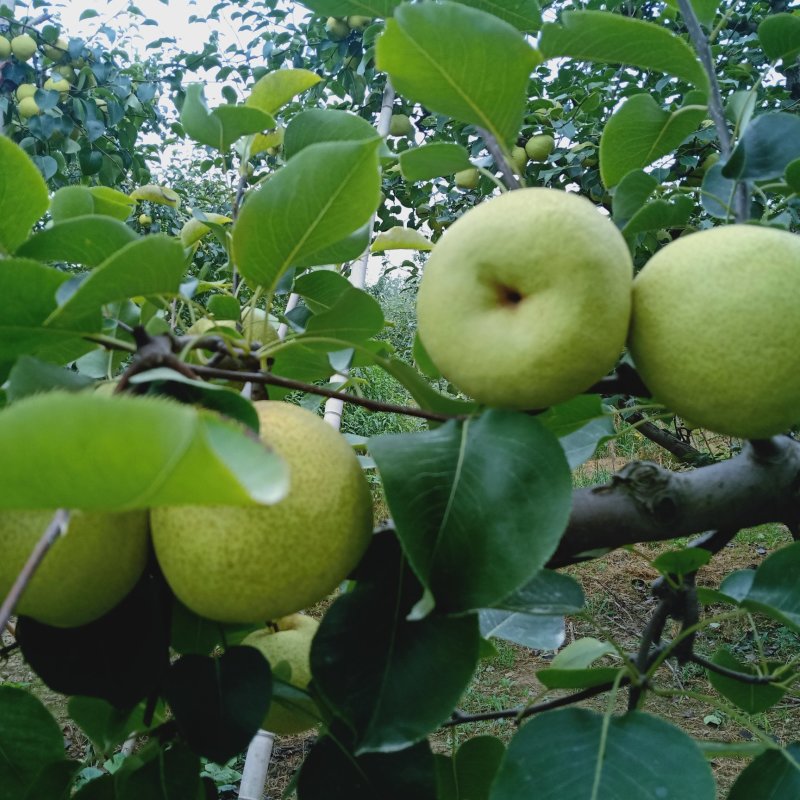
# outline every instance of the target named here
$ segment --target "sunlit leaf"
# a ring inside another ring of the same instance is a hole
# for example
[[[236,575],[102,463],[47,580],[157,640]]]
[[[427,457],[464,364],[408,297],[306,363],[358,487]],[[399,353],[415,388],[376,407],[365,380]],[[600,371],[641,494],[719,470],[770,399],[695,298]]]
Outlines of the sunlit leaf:
[[[13,253],[26,238],[35,222],[39,220],[47,209],[49,201],[47,187],[39,171],[24,151],[16,144],[4,136],[0,136],[0,251],[6,254]]]

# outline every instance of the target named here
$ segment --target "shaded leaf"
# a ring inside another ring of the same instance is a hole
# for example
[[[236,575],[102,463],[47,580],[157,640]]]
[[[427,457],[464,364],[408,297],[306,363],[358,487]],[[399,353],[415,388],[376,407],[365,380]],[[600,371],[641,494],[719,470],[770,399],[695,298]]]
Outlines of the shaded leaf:
[[[449,422],[432,431],[370,439],[370,451],[377,462],[396,527],[409,561],[426,589],[426,599],[418,614],[435,605],[441,610],[455,612],[491,606],[530,580],[552,554],[566,525],[571,501],[571,480],[568,466],[556,438],[535,419],[522,414],[492,410],[473,420]]]
[[[482,609],[479,613],[481,635],[486,638],[500,638],[530,648],[540,650],[554,650],[562,645],[565,637],[565,624],[562,616],[535,615],[501,610],[494,609]]]
[[[779,702],[787,691],[776,684],[751,684],[717,673],[712,670],[707,670],[707,675],[710,683],[721,695],[749,714],[761,713]],[[718,665],[748,675],[756,675],[760,674],[752,664],[743,663],[732,654],[728,648],[720,647],[714,654],[711,660]],[[779,661],[769,665],[774,668],[780,665]]]
[[[79,391],[93,385],[94,381],[90,378],[72,370],[39,360],[30,356],[23,355],[19,357],[10,372],[6,389],[9,403],[14,402],[31,395],[61,389],[67,391]]]
[[[772,553],[764,560],[755,572],[752,584],[747,594],[741,602],[744,607],[759,611],[784,623],[796,631],[800,631],[800,542],[796,542]]]
[[[768,113],[756,117],[749,123],[730,158],[722,168],[722,174],[725,178],[743,180],[766,180],[782,176],[788,165],[796,159],[800,158],[800,120],[794,115],[783,113]]]
[[[34,784],[41,770],[51,763],[64,762],[64,742],[58,723],[40,701],[23,689],[10,686],[0,686],[0,800],[20,800]]]
[[[314,686],[334,713],[345,721],[354,734],[354,752],[393,751],[421,740],[447,718],[470,681],[478,660],[480,639],[476,616],[446,617],[430,616],[421,621],[409,622],[406,617],[420,591],[419,585],[409,569],[394,537],[386,533],[376,537],[356,573],[357,583],[354,590],[340,596],[326,614],[312,642],[311,663]]]
[[[380,139],[377,129],[363,118],[346,111],[333,109],[309,109],[294,116],[287,127],[284,139],[284,150],[287,160],[293,157],[310,145],[325,142],[354,142],[376,140]]]
[[[467,151],[463,146],[453,143],[439,142],[406,150],[400,153],[399,160],[402,174],[405,179],[411,181],[422,181],[453,174],[472,167]]]
[[[774,13],[766,17],[758,26],[758,37],[764,52],[771,61],[782,59],[788,63],[792,61],[800,51],[800,18],[791,13]]]
[[[793,800],[800,795],[800,771],[797,766],[800,761],[800,743],[792,743],[786,749],[786,755],[779,749],[771,749],[755,758],[740,774],[730,791],[727,800],[754,800],[754,798],[770,798],[770,800]]]
[[[492,786],[489,800],[520,800],[520,785],[536,785],[536,800],[562,800],[566,792],[572,797],[594,797],[606,800],[659,800],[691,797],[695,800],[715,800],[716,790],[711,770],[694,741],[678,728],[649,714],[633,712],[606,720],[602,714],[582,709],[565,709],[543,713],[524,724],[512,740]],[[570,752],[568,773],[565,773],[564,752]]]
[[[236,645],[217,658],[197,655],[185,655],[172,665],[166,680],[165,695],[183,736],[195,752],[216,762],[223,763],[245,749],[259,728],[269,708],[272,688],[271,670],[266,659],[256,648]]]
[[[505,752],[505,747],[502,741],[492,736],[484,735],[466,739],[452,758],[437,755],[437,772],[438,800],[488,800],[491,784]]]

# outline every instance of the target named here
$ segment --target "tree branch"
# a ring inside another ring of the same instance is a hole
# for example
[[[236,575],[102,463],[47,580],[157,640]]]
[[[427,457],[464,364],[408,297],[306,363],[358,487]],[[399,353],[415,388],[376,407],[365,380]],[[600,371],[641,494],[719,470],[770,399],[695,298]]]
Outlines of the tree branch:
[[[523,188],[519,177],[514,171],[506,159],[498,142],[494,136],[487,130],[483,128],[477,128],[478,133],[482,137],[487,148],[502,176],[504,184],[511,190]]]
[[[676,473],[649,462],[632,462],[614,476],[608,485],[574,490],[571,518],[558,548],[547,566],[556,568],[596,557],[623,545],[649,541],[662,541],[712,530],[736,530],[769,522],[783,523],[793,530],[800,519],[800,443],[781,435],[765,442],[747,443],[741,453],[734,458],[687,472]]]

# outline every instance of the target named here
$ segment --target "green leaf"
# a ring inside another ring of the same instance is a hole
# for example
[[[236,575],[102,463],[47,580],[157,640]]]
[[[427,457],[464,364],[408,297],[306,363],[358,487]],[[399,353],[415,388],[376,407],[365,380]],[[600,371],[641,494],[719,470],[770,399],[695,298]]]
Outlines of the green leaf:
[[[40,701],[23,689],[9,686],[0,686],[0,800],[21,800],[35,781],[41,770],[49,764],[64,761],[64,741],[58,723]]]
[[[490,800],[520,800],[520,785],[536,786],[536,800],[564,800],[566,779],[570,797],[601,798],[605,800],[659,800],[690,797],[694,800],[715,800],[716,790],[711,770],[697,746],[689,736],[671,724],[645,713],[635,712],[607,719],[602,714],[582,709],[566,709],[544,713],[524,724],[511,741],[490,793]],[[567,751],[572,754],[566,777],[564,755]]]
[[[720,591],[726,596],[738,604],[747,597],[748,594],[755,578],[756,571],[749,569],[742,569],[730,573],[725,577],[720,585]]]
[[[437,755],[437,774],[438,800],[488,800],[491,785],[505,752],[503,742],[492,736],[484,735],[472,737],[464,742],[452,758]]]
[[[601,442],[614,435],[613,419],[608,413],[598,395],[580,395],[572,399],[550,408],[538,417],[539,421],[559,438],[570,468],[574,469],[592,456]]]
[[[800,51],[800,18],[791,13],[775,13],[766,17],[758,26],[758,36],[762,47],[769,60],[774,61],[782,59],[788,64],[792,62]]]
[[[215,648],[239,644],[250,633],[258,629],[258,625],[239,625],[222,623],[201,617],[190,610],[175,598],[172,611],[170,647],[180,654],[210,655]]]
[[[757,798],[770,798],[770,800],[793,800],[800,795],[800,770],[797,766],[800,761],[800,743],[792,743],[786,749],[786,754],[780,749],[771,749],[755,758],[740,774],[730,791],[727,800],[753,800]]]
[[[446,0],[437,4],[401,5],[376,45],[376,62],[378,69],[387,72],[399,93],[433,110],[486,129],[507,147],[518,135],[522,122],[530,73],[539,61],[537,53],[514,27],[490,14]],[[502,81],[486,81],[487,75],[503,75]]]
[[[344,17],[351,15],[360,15],[384,18],[390,16],[395,8],[399,5],[402,0],[303,0],[303,4],[318,14],[325,16]]]
[[[722,219],[727,219],[734,216],[733,202],[736,185],[734,181],[723,176],[723,164],[717,163],[708,169],[703,179],[701,191],[701,202],[704,209],[712,216]]]
[[[695,131],[706,115],[706,105],[697,103],[699,93],[692,93],[683,107],[671,113],[662,109],[650,94],[638,94],[631,97],[617,110],[606,124],[601,137],[600,148],[600,167],[603,183],[608,187],[616,185],[631,171],[647,166],[660,157],[671,152],[690,134]],[[649,25],[635,20],[627,20],[638,24]]]
[[[800,192],[800,159],[797,159],[789,163],[786,168],[784,177],[787,183],[794,192],[796,193]]]
[[[580,584],[572,577],[543,568],[525,585],[495,605],[494,607],[531,614],[550,615],[578,614],[585,606],[585,597]]]
[[[409,249],[419,251],[431,251],[434,246],[430,240],[418,231],[400,226],[395,226],[388,230],[380,233],[375,239],[370,249],[372,253],[377,253],[401,249]]]
[[[8,377],[7,392],[9,404],[28,396],[58,389],[68,391],[79,391],[93,385],[94,381],[90,378],[72,370],[39,360],[30,356],[24,355],[18,358]]]
[[[93,199],[94,207],[94,213],[112,217],[121,221],[125,221],[130,215],[135,204],[135,201],[125,194],[112,188],[104,186],[95,186],[87,188]]]
[[[165,695],[180,731],[193,751],[218,763],[223,763],[245,749],[259,728],[269,708],[272,689],[272,678],[269,663],[258,649],[247,646],[234,646],[217,658],[197,655],[185,655],[172,665],[166,680]]]
[[[28,789],[21,800],[40,800],[45,797],[49,800],[70,800],[74,777],[81,765],[76,761],[61,760],[47,765],[43,768],[32,785]]]
[[[372,227],[369,222],[341,240],[300,258],[294,266],[299,269],[310,266],[317,266],[323,264],[339,264],[359,258],[368,249]]]
[[[711,670],[707,670],[707,675],[710,683],[721,695],[749,714],[756,714],[765,711],[781,700],[786,693],[786,689],[782,688],[776,684],[752,684],[740,681],[720,674]],[[714,654],[711,660],[715,664],[748,675],[764,674],[756,669],[754,665],[742,662],[738,659],[725,647],[720,647]],[[780,662],[774,662],[768,665],[773,669],[780,666]],[[790,678],[790,674],[786,673],[786,678]]]
[[[566,11],[561,15],[561,24],[547,23],[543,26],[540,44],[542,55],[547,59],[563,57],[606,63],[631,65],[642,69],[659,71],[686,80],[704,92],[709,90],[708,78],[693,50],[688,43],[665,28],[649,22],[604,11]]]
[[[562,616],[533,615],[496,609],[482,609],[479,613],[481,635],[485,638],[500,638],[522,646],[540,650],[554,650],[562,645],[565,635],[565,624]]]
[[[25,354],[58,363],[65,363],[91,350],[95,346],[82,338],[83,334],[94,332],[100,329],[101,321],[99,311],[93,311],[91,315],[72,320],[70,327],[63,326],[59,329],[45,327],[45,322],[56,309],[56,292],[69,278],[68,274],[33,261],[21,259],[0,259],[0,364],[12,362],[20,355]]]
[[[307,256],[339,241],[368,221],[379,203],[380,183],[377,153],[379,141],[321,143],[310,146],[290,160],[288,164],[252,194],[244,205],[233,228],[233,246],[235,261],[242,275],[253,285],[272,290],[284,272]]]
[[[556,438],[535,419],[522,414],[491,410],[480,417],[462,422],[451,421],[429,432],[371,438],[370,451],[378,465],[397,531],[412,567],[426,589],[426,601],[417,613],[424,613],[434,602],[439,610],[454,613],[491,606],[529,581],[551,556],[566,526],[571,502],[571,480],[568,466]]]
[[[781,177],[789,164],[800,157],[800,120],[794,115],[782,113],[768,113],[756,117],[750,122],[727,163],[722,168],[722,174],[725,178],[743,180],[765,180]]]
[[[555,656],[551,664],[554,668],[563,669],[584,669],[603,656],[616,653],[614,647],[608,642],[604,642],[591,637],[584,637],[574,641]]]
[[[115,774],[116,800],[195,800],[200,790],[200,758],[182,743],[174,743],[167,749],[160,747],[152,747],[123,762],[123,766]]]
[[[245,106],[250,106],[272,115],[295,96],[312,87],[322,80],[320,76],[313,72],[303,69],[280,69],[269,73],[260,78],[255,84],[245,102]]]
[[[376,753],[354,756],[342,743],[342,738],[337,730],[336,735],[326,735],[317,740],[302,765],[297,785],[298,796],[306,800],[408,800],[437,800],[434,758],[427,741],[399,751],[388,753]]]
[[[431,144],[412,148],[401,153],[399,159],[402,175],[407,181],[422,181],[453,174],[472,167],[466,148],[454,143],[439,142]]]
[[[177,294],[186,266],[186,256],[179,240],[163,234],[157,234],[142,238],[138,238],[119,249],[90,273],[68,300],[51,315],[47,322],[54,327],[71,326],[74,321],[99,310],[103,305],[133,297],[166,294]]]
[[[346,111],[331,109],[311,109],[302,112],[293,117],[286,130],[284,141],[284,151],[286,158],[290,159],[310,145],[325,142],[353,142],[379,140],[379,135],[375,127],[361,117]]]
[[[275,127],[275,120],[271,115],[257,108],[243,106],[223,105],[209,112],[203,95],[204,87],[200,84],[190,84],[186,90],[186,95],[181,111],[181,124],[188,135],[197,142],[216,148],[225,153],[234,142],[242,136],[255,133]]]
[[[800,542],[795,542],[769,555],[756,570],[752,585],[742,603],[744,607],[759,611],[784,623],[796,631],[800,631]]]
[[[678,195],[670,201],[661,199],[650,202],[641,207],[625,225],[622,230],[623,235],[630,237],[645,231],[666,228],[680,228],[686,226],[691,215],[695,210],[695,203],[690,197]]]
[[[134,231],[122,222],[106,216],[90,215],[67,219],[35,234],[18,249],[18,256],[44,261],[52,261],[72,263],[95,267],[126,245],[138,238]]]
[[[315,688],[336,715],[344,720],[355,735],[354,752],[394,751],[421,740],[445,720],[468,685],[478,661],[480,639],[476,616],[444,617],[432,615],[421,621],[411,622],[406,618],[420,589],[393,535],[386,532],[375,537],[370,549],[355,574],[357,581],[355,589],[338,597],[326,614],[312,642],[311,665]]]
[[[636,169],[627,173],[620,181],[614,193],[612,205],[612,216],[615,223],[619,226],[624,226],[626,222],[638,212],[654,192],[659,183],[653,176],[646,173],[640,169]]]
[[[384,327],[384,317],[380,305],[375,299],[364,291],[350,286],[329,309],[317,313],[310,318],[306,326],[306,333],[311,336],[331,337],[353,342],[369,339]]]
[[[6,454],[0,465],[0,508],[81,508],[87,510],[121,510],[160,505],[193,504],[220,504],[235,505],[278,502],[285,494],[288,482],[285,468],[279,458],[245,434],[239,425],[223,421],[214,414],[160,399],[53,392],[20,401],[0,411],[0,451]],[[64,459],[69,459],[70,469],[63,469]]]
[[[66,186],[56,191],[50,203],[50,211],[55,224],[74,217],[90,215],[94,213],[95,207],[94,199],[88,187],[80,186]]]
[[[652,566],[663,575],[672,575],[683,576],[695,572],[701,567],[709,563],[712,556],[711,552],[702,548],[684,548],[684,549],[664,552],[652,562]]]
[[[599,686],[606,684],[613,684],[620,672],[620,668],[609,667],[566,669],[555,667],[537,671],[537,680],[549,689],[581,689]]]
[[[47,187],[40,172],[24,151],[16,144],[5,136],[0,136],[0,252],[7,254],[13,253],[27,237],[32,227],[41,217],[47,209],[49,204]]]
[[[110,756],[115,747],[123,743],[132,732],[143,729],[142,722],[144,707],[140,705],[134,709],[119,710],[105,700],[93,697],[75,696],[69,698],[68,707],[70,718],[75,721],[90,740],[98,756]]]
[[[538,30],[541,26],[541,12],[538,2],[533,0],[457,0],[463,4],[488,12],[504,20],[524,32],[530,32]]]

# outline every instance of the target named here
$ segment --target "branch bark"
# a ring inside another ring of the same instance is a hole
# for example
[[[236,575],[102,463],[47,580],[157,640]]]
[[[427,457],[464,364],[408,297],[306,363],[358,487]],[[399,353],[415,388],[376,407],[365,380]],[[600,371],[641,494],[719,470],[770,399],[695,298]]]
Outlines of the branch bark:
[[[673,472],[650,462],[631,463],[618,472],[607,485],[576,490],[573,494],[573,507],[568,527],[547,567],[557,568],[593,558],[624,545],[649,541],[661,541],[700,533],[714,529],[740,529],[770,522],[784,523],[793,531],[800,521],[800,443],[782,436],[763,442],[747,443],[739,455],[729,460],[687,472]]]

